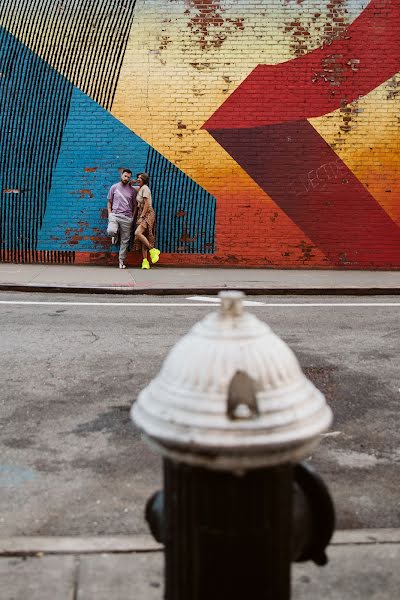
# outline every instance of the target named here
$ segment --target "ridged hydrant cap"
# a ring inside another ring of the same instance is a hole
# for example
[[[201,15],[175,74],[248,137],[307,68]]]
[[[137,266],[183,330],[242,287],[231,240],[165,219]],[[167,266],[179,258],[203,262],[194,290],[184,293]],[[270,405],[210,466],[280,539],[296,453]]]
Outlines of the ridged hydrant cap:
[[[221,292],[221,309],[208,315],[191,329],[172,349],[165,360],[159,373],[140,394],[131,411],[132,418],[150,441],[165,455],[178,461],[216,469],[244,470],[289,462],[297,462],[308,455],[318,442],[319,435],[330,426],[332,414],[321,392],[305,377],[293,352],[266,324],[244,310],[242,292]]]

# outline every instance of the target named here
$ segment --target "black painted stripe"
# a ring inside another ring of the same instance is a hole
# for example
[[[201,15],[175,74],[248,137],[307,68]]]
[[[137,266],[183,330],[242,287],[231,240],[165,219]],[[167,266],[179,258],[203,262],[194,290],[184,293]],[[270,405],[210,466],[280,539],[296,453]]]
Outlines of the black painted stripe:
[[[75,260],[75,251],[39,251],[29,250],[29,252],[23,253],[22,252],[9,249],[0,249],[0,262],[11,262],[13,263],[17,262],[22,263],[37,263],[70,264],[74,264]]]
[[[146,166],[146,170],[150,175],[150,186],[152,190],[153,202],[156,215],[156,243],[162,252],[175,253],[194,253],[209,254],[214,252],[215,242],[215,198],[207,192],[155,150],[150,149]]]
[[[24,42],[30,48],[104,108],[111,110],[133,19],[136,0],[63,0],[62,4],[59,0],[2,0],[0,7],[0,25]]]

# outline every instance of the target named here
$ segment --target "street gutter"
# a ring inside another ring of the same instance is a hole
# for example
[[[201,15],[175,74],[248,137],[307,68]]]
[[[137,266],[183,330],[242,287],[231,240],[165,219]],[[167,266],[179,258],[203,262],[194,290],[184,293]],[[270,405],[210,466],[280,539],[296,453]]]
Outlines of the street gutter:
[[[5,284],[0,284],[0,291],[7,292],[25,292],[95,294],[136,295],[168,296],[193,295],[217,295],[220,291],[233,290],[243,291],[247,296],[256,295],[300,295],[319,296],[323,295],[334,296],[371,296],[400,295],[400,287],[337,287],[333,288],[325,287],[289,287],[285,288],[279,287],[274,288],[266,287],[230,285],[207,287],[203,286],[197,287],[157,287],[151,288],[131,285],[127,286],[106,286],[96,285],[92,286],[76,285],[44,284]]]

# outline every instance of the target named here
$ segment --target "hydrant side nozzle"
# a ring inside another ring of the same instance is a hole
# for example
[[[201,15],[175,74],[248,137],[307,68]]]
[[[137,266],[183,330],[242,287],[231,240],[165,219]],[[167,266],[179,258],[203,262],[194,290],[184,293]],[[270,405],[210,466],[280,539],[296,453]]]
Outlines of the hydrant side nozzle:
[[[296,465],[294,471],[294,477],[295,483],[298,487],[298,492],[294,497],[294,534],[297,539],[297,555],[291,558],[297,562],[311,560],[319,566],[324,566],[328,561],[325,550],[329,544],[335,528],[335,512],[333,502],[328,489],[323,480],[315,470],[307,463],[303,462]]]
[[[164,544],[166,536],[165,531],[165,521],[164,498],[164,491],[157,491],[147,501],[145,509],[145,517],[153,536],[157,542]]]

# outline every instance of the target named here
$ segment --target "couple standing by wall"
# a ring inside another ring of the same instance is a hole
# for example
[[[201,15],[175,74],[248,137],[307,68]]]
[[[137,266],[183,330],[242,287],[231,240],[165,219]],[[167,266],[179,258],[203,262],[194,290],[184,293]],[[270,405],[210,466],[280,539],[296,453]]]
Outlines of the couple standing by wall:
[[[131,181],[132,173],[129,169],[123,169],[120,181],[112,186],[109,191],[107,202],[108,214],[108,221],[107,233],[111,238],[113,244],[117,243],[119,237],[120,248],[119,253],[119,268],[126,269],[125,261],[133,225],[136,219],[135,240],[135,249],[141,249],[143,258],[142,263],[142,269],[150,269],[148,257],[149,252],[151,264],[155,264],[159,259],[160,251],[154,247],[155,239],[154,233],[155,215],[152,205],[152,198],[149,186],[149,176],[146,172],[138,174],[135,182]]]

